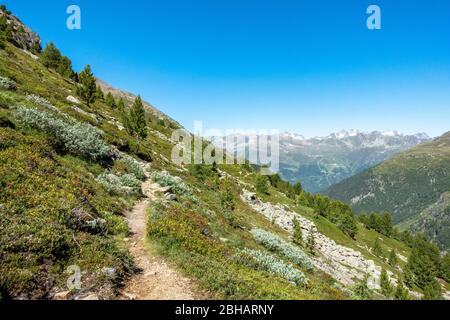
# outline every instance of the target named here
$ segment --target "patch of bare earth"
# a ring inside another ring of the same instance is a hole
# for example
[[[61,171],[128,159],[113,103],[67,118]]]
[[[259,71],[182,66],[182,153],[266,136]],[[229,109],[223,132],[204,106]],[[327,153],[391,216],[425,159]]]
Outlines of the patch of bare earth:
[[[121,299],[136,300],[190,300],[205,299],[206,295],[196,288],[196,286],[192,280],[184,276],[177,271],[167,262],[161,257],[154,254],[146,243],[147,208],[150,202],[158,199],[157,193],[161,190],[160,186],[147,180],[142,187],[144,194],[147,198],[135,206],[134,209],[126,213],[126,217],[132,234],[128,240],[129,250],[134,259],[135,263],[139,270],[139,272],[133,275],[122,290]]]

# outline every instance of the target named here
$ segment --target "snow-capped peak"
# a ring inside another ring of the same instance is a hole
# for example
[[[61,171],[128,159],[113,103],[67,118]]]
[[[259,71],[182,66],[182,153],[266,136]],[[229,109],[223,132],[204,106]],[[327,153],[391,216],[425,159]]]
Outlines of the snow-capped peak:
[[[393,130],[391,131],[386,131],[382,132],[382,135],[388,137],[393,137],[400,136],[403,134],[397,131]]]
[[[296,133],[286,132],[282,134],[282,137],[287,138],[289,138],[293,140],[302,141],[306,140],[304,136]]]

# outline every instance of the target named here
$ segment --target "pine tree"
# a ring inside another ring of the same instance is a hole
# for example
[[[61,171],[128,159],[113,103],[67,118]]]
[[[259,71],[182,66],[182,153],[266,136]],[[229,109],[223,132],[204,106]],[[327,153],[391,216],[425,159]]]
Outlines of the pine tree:
[[[442,288],[438,281],[434,279],[435,280],[431,282],[425,286],[424,291],[424,295],[422,299],[425,300],[443,300],[442,289]]]
[[[367,276],[357,284],[356,285],[353,289],[354,293],[356,294],[358,298],[366,300],[371,300],[372,298],[372,293],[367,283],[368,281],[368,276]]]
[[[398,259],[394,249],[393,248],[390,252],[388,260],[388,264],[393,267],[395,268],[396,267],[398,263]]]
[[[97,86],[96,91],[96,99],[99,100],[104,100],[104,94],[100,86]]]
[[[113,96],[109,91],[107,95],[106,94],[105,102],[109,107],[113,109],[116,108],[116,102]]]
[[[443,256],[442,260],[440,274],[441,278],[445,280],[448,283],[450,283],[450,255],[448,252]]]
[[[260,175],[258,174],[255,179],[255,189],[257,193],[262,194],[268,194],[268,180],[266,176]]]
[[[117,105],[119,112],[124,113],[125,111],[125,103],[123,99],[122,98],[118,101]]]
[[[92,72],[90,65],[87,65],[83,71],[79,75],[79,83],[77,89],[77,93],[80,97],[86,104],[88,107],[95,102],[96,98],[96,92],[97,90],[96,81]]]
[[[403,282],[403,280],[400,276],[398,280],[397,286],[394,293],[394,299],[397,300],[409,300],[410,298],[408,292],[408,290],[404,287]]]
[[[72,63],[70,59],[69,58],[65,56],[61,56],[59,60],[58,65],[56,69],[57,72],[64,77],[69,78],[71,78],[73,73],[72,67]]]
[[[381,257],[385,256],[384,255],[380,242],[379,238],[377,237],[375,240],[372,250],[372,253],[376,256]]]
[[[407,265],[404,269],[404,282],[408,288],[412,289],[415,281],[414,276],[414,275],[411,270],[409,266]]]
[[[385,297],[390,298],[392,294],[392,287],[390,282],[389,277],[385,269],[382,269],[382,271],[380,277],[380,282],[381,292]]]
[[[294,219],[293,222],[293,242],[298,245],[301,246],[303,246],[303,242],[302,229],[300,223],[297,219]]]
[[[311,229],[310,231],[307,240],[307,248],[310,254],[315,255],[316,253],[315,249],[316,243],[314,233]]]
[[[139,138],[144,139],[147,135],[147,125],[145,116],[145,112],[141,97],[139,95],[135,100],[133,105],[130,111],[126,125],[126,127],[129,133],[138,137]]]
[[[60,65],[62,57],[60,50],[58,49],[54,43],[51,42],[47,44],[40,57],[42,62],[45,67],[57,70]]]

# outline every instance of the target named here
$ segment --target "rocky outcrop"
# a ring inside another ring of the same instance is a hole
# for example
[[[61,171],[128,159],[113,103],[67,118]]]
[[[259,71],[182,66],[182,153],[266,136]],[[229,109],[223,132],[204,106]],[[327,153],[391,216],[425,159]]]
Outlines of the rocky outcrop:
[[[375,265],[374,261],[364,258],[361,252],[352,249],[338,244],[333,240],[320,233],[314,223],[298,214],[281,205],[275,205],[263,202],[256,197],[255,194],[244,190],[241,197],[247,203],[256,211],[262,214],[268,219],[288,232],[292,233],[294,218],[300,223],[304,240],[306,242],[310,234],[313,233],[316,244],[315,248],[318,253],[317,257],[313,257],[312,260],[315,267],[334,277],[337,281],[347,286],[354,285],[357,280],[361,280],[368,276],[368,286],[372,289],[380,289],[379,280],[381,272],[381,268]],[[396,280],[391,272],[390,275],[392,283],[396,285]]]
[[[11,42],[17,47],[32,53],[38,53],[41,49],[41,40],[39,36],[29,28],[22,23],[18,18],[13,15],[4,13],[5,12],[0,11],[0,16],[6,15],[7,19],[7,23],[12,27],[12,38]]]

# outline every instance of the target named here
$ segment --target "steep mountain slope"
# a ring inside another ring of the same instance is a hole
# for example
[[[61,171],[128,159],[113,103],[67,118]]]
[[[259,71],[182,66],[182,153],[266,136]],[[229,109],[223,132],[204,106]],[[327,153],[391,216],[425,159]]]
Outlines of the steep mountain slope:
[[[143,136],[125,127],[135,109],[126,102],[123,108],[109,106],[96,90],[96,101],[83,102],[84,84],[80,76],[69,78],[42,64],[43,53],[33,56],[8,42],[0,55],[0,299],[18,298],[29,299],[114,299],[130,293],[155,289],[148,297],[155,297],[164,286],[164,280],[171,274],[182,283],[175,283],[177,297],[191,296],[191,282],[208,292],[208,297],[228,299],[383,299],[388,295],[381,291],[380,278],[384,268],[392,285],[398,283],[412,250],[410,246],[394,238],[385,236],[356,223],[352,213],[347,211],[344,222],[352,222],[356,229],[352,237],[343,231],[342,225],[333,224],[320,209],[332,211],[329,216],[338,215],[342,206],[334,201],[326,208],[324,198],[315,198],[317,206],[308,207],[260,175],[258,167],[249,165],[178,165],[170,160],[175,142],[170,139],[178,124],[154,108],[146,107],[138,120],[146,124]],[[142,264],[164,260],[178,267],[159,276],[141,272],[153,272]],[[399,259],[398,263],[389,264],[385,256],[372,249],[374,241],[380,241],[381,252],[395,252]],[[419,298],[425,287],[419,287],[412,283],[409,292]],[[111,90],[117,98],[124,97],[119,90],[103,85],[105,91]],[[153,248],[153,253],[146,250],[146,243]],[[157,184],[150,192],[146,187]],[[436,273],[430,277],[436,283]],[[150,281],[159,281],[154,287]]]
[[[293,183],[301,181],[304,188],[310,192],[319,192],[329,187],[378,164],[398,153],[405,151],[421,143],[428,141],[429,137],[425,134],[403,135],[397,132],[376,132],[367,133],[351,130],[332,134],[326,137],[319,137],[307,139],[298,134],[286,133],[280,135],[280,173],[283,178]],[[246,143],[237,146],[238,150],[246,147],[256,151],[258,147],[256,139],[247,139]]]
[[[450,249],[450,192],[446,192],[434,203],[421,212],[419,216],[404,226],[407,228],[409,224],[412,231],[424,233],[429,239],[438,244],[441,249]]]
[[[395,223],[400,223],[407,226],[417,219],[421,219],[429,213],[439,207],[445,192],[450,191],[450,132],[449,132],[431,142],[420,145],[354,177],[348,179],[328,189],[325,194],[342,200],[349,203],[358,211],[387,211],[392,212]],[[446,237],[449,232],[448,225],[443,224],[440,228],[446,227],[446,231],[432,237]],[[431,229],[427,231],[433,233],[435,229],[428,224],[419,223],[423,227],[429,225]],[[424,210],[422,217],[419,217]],[[439,224],[441,221],[434,222]]]

